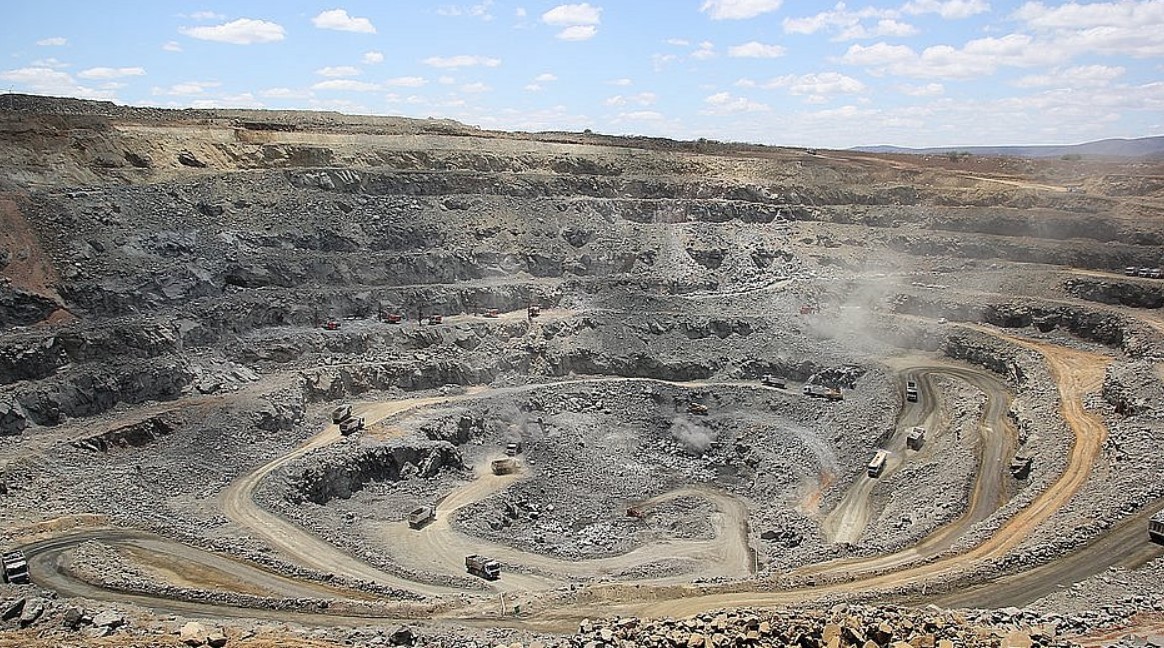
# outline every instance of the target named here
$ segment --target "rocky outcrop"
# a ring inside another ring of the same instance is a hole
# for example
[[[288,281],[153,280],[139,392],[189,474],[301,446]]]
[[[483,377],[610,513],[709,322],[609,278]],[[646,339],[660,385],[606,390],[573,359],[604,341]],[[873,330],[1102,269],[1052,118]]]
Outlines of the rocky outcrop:
[[[573,348],[554,352],[546,357],[550,375],[561,376],[572,374],[589,375],[608,375],[639,378],[650,378],[673,381],[685,381],[707,379],[722,367],[722,361],[707,361],[689,358],[661,358],[650,354],[637,352],[624,355],[613,354],[586,348]]]
[[[75,441],[73,445],[78,448],[100,452],[108,452],[117,448],[138,447],[148,445],[163,436],[171,434],[182,421],[166,417],[152,417],[143,421],[129,425],[120,427]]]
[[[922,646],[933,648],[986,648],[1067,645],[1058,640],[1059,623],[1041,624],[1035,617],[1025,623],[999,627],[989,621],[969,622],[963,614],[935,609],[913,610],[903,608],[838,605],[827,611],[803,610],[761,614],[747,609],[715,612],[684,619],[652,619],[622,618],[600,621],[583,620],[570,645],[622,645],[671,646],[691,648],[715,648],[731,646],[814,646],[842,648],[899,648]]]
[[[1144,361],[1137,362],[1113,362],[1107,368],[1102,390],[1103,398],[1114,407],[1118,413],[1126,416],[1149,415],[1155,416],[1161,413],[1161,403],[1164,403],[1164,385],[1160,380],[1153,363]]]
[[[460,452],[450,443],[435,442],[427,445],[361,447],[350,453],[331,453],[314,459],[310,465],[295,472],[288,495],[292,502],[308,501],[322,505],[335,498],[348,498],[371,482],[393,482],[412,477],[432,477],[442,470],[462,469],[464,465]]]
[[[162,400],[176,398],[194,377],[185,361],[170,361],[137,363],[119,367],[93,367],[64,378],[54,378],[23,384],[13,392],[26,417],[39,425],[55,425],[67,418],[88,416],[109,410],[119,403],[140,403],[150,400]]]
[[[1074,278],[1065,282],[1064,287],[1069,293],[1082,299],[1108,304],[1128,306],[1138,308],[1158,309],[1164,306],[1164,285],[1085,278]]]
[[[0,436],[18,434],[27,427],[28,422],[23,410],[18,402],[15,402],[8,397],[0,397]]]
[[[0,283],[0,329],[16,326],[27,326],[44,320],[52,313],[60,308],[60,304],[54,299],[13,286],[7,283]]]
[[[435,360],[421,365],[393,364],[375,364],[353,365],[335,368],[325,367],[304,372],[306,397],[311,402],[334,400],[347,396],[388,389],[395,387],[407,390],[431,389],[450,384],[465,385],[488,383],[501,372],[515,368],[510,359],[505,357],[494,356],[487,358],[480,358],[476,364],[446,360]]]

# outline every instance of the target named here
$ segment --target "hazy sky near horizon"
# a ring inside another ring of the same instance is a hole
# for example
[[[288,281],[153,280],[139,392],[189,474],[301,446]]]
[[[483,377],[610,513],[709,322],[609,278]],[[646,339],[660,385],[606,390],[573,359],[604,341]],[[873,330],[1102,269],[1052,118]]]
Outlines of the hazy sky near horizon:
[[[473,0],[447,3],[406,0],[342,0],[94,2],[90,0],[45,0],[11,4],[0,27],[0,90],[108,100],[135,105],[336,110],[341,112],[448,118],[483,127],[513,130],[573,130],[840,148],[860,145],[945,146],[1075,143],[1111,137],[1139,137],[1164,134],[1164,0],[1071,1],[917,0],[817,3],[800,0],[598,0],[576,3],[535,0]]]

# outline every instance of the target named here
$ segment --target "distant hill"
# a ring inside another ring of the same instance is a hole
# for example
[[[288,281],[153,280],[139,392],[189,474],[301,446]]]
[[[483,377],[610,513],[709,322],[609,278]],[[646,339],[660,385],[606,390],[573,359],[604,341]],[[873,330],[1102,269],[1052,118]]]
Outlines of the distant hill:
[[[924,154],[945,154],[955,151],[984,156],[1030,157],[1034,158],[1061,157],[1067,155],[1075,155],[1091,157],[1119,157],[1123,158],[1164,157],[1164,135],[1133,139],[1108,139],[1073,145],[1019,146],[992,146],[909,148],[884,145],[876,146],[855,147],[849,150],[874,153]]]

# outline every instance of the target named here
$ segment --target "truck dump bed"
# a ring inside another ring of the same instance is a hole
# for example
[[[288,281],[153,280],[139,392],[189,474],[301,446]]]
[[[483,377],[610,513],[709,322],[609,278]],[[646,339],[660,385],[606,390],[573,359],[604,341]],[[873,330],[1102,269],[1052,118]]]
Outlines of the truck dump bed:
[[[30,583],[30,579],[27,560],[22,551],[13,551],[2,555],[2,572],[4,582],[15,584],[26,584]]]
[[[1164,544],[1164,511],[1160,511],[1151,517],[1149,521],[1148,527],[1150,539],[1157,543]]]

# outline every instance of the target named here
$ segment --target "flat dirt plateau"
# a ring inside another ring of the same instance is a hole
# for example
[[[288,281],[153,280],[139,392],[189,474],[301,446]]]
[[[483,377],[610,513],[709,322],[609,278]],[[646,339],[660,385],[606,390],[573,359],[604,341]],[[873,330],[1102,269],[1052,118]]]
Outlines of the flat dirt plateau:
[[[1164,160],[893,156],[586,134],[489,132],[452,122],[297,112],[162,110],[3,94],[0,120],[0,550],[24,552],[32,582],[0,584],[0,646],[482,646],[871,647],[1141,645],[1164,634],[1164,549],[1149,540],[1148,521],[1164,507],[1164,279]],[[471,554],[501,571],[493,580],[465,567]]]

